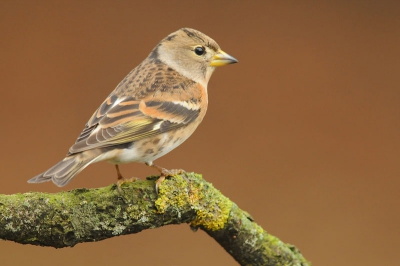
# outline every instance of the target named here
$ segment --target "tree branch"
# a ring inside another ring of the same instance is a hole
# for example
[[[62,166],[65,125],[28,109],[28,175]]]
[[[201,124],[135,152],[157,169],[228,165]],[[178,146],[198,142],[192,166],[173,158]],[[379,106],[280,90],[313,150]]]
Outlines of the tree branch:
[[[163,180],[159,188],[159,195],[155,194],[154,181],[157,177],[151,177],[146,180],[123,184],[121,193],[114,184],[105,188],[91,189],[77,189],[67,192],[60,192],[55,194],[34,192],[10,195],[0,195],[0,238],[14,241],[18,243],[45,246],[51,246],[56,248],[71,247],[79,243],[97,241],[115,236],[136,233],[146,229],[172,224],[189,223],[193,229],[199,228],[205,231],[242,265],[310,265],[295,247],[284,243],[277,238],[269,234],[253,221],[251,217],[198,175],[190,173]]]

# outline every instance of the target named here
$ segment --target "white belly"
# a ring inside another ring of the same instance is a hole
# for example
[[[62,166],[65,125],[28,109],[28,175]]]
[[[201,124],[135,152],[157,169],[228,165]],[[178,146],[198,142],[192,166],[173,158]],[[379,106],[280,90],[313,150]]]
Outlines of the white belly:
[[[96,162],[103,161],[107,161],[114,164],[121,164],[133,162],[144,163],[152,164],[153,161],[161,157],[177,147],[185,141],[190,135],[188,134],[180,134],[179,130],[173,134],[169,132],[161,135],[158,135],[149,139],[145,139],[138,141],[134,142],[132,146],[128,148],[122,149],[115,149],[108,151],[102,155],[97,158]]]

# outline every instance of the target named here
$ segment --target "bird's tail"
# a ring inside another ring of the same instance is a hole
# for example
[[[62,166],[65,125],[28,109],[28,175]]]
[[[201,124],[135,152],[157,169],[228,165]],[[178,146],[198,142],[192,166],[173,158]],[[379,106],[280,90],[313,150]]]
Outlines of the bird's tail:
[[[58,163],[46,171],[36,176],[28,181],[28,183],[39,183],[51,181],[56,185],[60,187],[64,186],[72,180],[74,176],[81,172],[85,168],[99,157],[99,155],[94,154],[89,155],[84,153],[86,152],[68,156]]]

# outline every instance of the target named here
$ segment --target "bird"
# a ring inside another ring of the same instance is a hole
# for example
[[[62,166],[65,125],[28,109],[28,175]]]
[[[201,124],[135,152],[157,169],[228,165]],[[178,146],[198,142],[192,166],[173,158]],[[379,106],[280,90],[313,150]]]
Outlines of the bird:
[[[239,62],[235,58],[221,50],[220,46],[211,38],[199,31],[189,28],[182,28],[170,34],[158,43],[145,60],[129,73],[108,96],[90,118],[74,144],[70,148],[65,158],[46,171],[30,179],[27,183],[40,183],[50,181],[60,187],[65,186],[78,174],[89,165],[97,162],[104,161],[114,164],[117,172],[118,185],[125,180],[119,169],[119,165],[132,162],[143,163],[156,169],[161,173],[156,185],[160,184],[166,177],[185,172],[180,169],[169,170],[153,163],[157,159],[173,150],[189,138],[202,121],[206,113],[208,105],[207,85],[214,70],[218,67]]]

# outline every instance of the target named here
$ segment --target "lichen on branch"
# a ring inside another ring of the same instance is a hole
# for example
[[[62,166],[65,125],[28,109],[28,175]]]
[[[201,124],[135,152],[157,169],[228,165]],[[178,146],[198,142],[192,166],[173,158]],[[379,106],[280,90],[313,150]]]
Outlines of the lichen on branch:
[[[205,231],[211,236],[232,256],[242,265],[310,265],[294,246],[284,243],[277,238],[269,234],[253,221],[246,212],[242,211],[232,202],[199,175],[191,172],[165,179],[159,187],[159,195],[155,191],[155,181],[158,177],[154,176],[147,179],[123,184],[120,191],[114,184],[104,188],[90,189],[77,189],[66,192],[48,193],[31,192],[22,194],[6,195],[0,195],[0,239],[9,240],[19,243],[46,246],[51,246],[56,248],[71,247],[79,243],[97,241],[120,235],[136,233],[146,229],[155,228],[171,224],[189,223],[193,229],[199,228]]]

